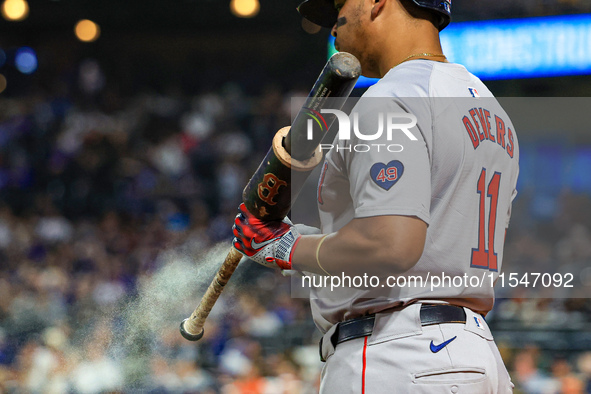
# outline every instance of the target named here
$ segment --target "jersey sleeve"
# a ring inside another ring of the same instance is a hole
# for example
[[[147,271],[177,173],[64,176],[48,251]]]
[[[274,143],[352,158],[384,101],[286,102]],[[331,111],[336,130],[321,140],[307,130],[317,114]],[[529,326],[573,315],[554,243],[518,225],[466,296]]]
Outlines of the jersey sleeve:
[[[342,142],[343,154],[349,177],[350,194],[353,201],[355,217],[359,218],[386,215],[416,216],[428,224],[431,198],[431,169],[428,145],[431,135],[431,116],[427,100],[421,100],[425,105],[415,103],[412,109],[404,109],[398,98],[370,98],[360,101],[351,114],[351,122],[353,130],[357,127],[359,133],[351,132],[351,141]],[[406,128],[406,132],[399,128],[393,127],[392,124],[408,124],[411,120],[408,114],[416,116],[417,126]],[[382,134],[374,139],[378,133],[381,126]]]

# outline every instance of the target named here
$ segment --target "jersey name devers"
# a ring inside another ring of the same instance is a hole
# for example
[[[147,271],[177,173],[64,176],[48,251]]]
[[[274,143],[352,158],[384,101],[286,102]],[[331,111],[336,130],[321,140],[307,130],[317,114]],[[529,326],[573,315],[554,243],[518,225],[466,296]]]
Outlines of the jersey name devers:
[[[464,116],[462,120],[473,146],[475,150],[479,147],[481,143],[487,141],[495,143],[506,151],[509,157],[513,158],[514,154],[514,137],[513,132],[510,127],[506,127],[506,123],[501,117],[492,114],[487,109],[481,108],[474,108],[469,111],[469,115]]]

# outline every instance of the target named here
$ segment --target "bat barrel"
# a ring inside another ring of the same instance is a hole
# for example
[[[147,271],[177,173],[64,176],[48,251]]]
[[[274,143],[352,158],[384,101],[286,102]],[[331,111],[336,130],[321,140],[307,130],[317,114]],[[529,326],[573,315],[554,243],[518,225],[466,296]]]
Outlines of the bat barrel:
[[[312,122],[312,138],[308,140],[308,126],[309,114],[317,114],[329,104],[331,109],[341,109],[352,90],[361,72],[361,66],[356,57],[348,53],[341,52],[331,56],[309,94],[303,107],[299,110],[290,128],[280,130],[275,137],[273,145],[245,188],[243,194],[243,200],[248,210],[256,217],[263,220],[282,220],[291,208],[292,200],[296,198],[309,174],[322,161],[322,154],[319,150],[319,144],[330,128],[330,124],[323,128]]]
[[[319,112],[328,98],[334,99],[330,106],[341,108],[353,89],[361,73],[361,66],[356,57],[346,52],[338,52],[330,58],[311,91],[303,107],[296,116],[292,123],[291,130],[284,140],[284,148],[294,159],[303,160],[310,158],[327,131],[313,133],[313,138],[309,140],[307,136],[307,122],[309,118],[307,111]]]

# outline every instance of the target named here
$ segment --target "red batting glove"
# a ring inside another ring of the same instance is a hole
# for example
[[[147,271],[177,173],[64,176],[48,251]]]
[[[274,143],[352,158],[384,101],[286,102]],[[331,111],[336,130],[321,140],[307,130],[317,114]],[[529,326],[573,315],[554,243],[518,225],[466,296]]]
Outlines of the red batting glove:
[[[251,214],[246,208],[243,202],[239,207],[239,214],[236,216],[233,228],[233,232],[235,236],[233,243],[234,247],[244,255],[258,263],[268,267],[278,267],[284,270],[291,270],[292,266],[291,261],[292,254],[295,247],[301,236],[296,227],[286,220],[280,221],[262,221]]]

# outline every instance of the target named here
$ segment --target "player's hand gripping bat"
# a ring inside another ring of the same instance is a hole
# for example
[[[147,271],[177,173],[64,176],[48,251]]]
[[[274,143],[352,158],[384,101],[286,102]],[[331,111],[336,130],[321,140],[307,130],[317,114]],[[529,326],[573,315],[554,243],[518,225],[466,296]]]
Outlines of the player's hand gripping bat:
[[[244,190],[243,197],[246,207],[253,215],[262,220],[282,220],[291,208],[292,198],[295,199],[309,174],[322,160],[322,153],[318,146],[330,127],[329,124],[311,122],[308,114],[318,114],[325,105],[328,98],[333,98],[330,109],[340,109],[351,92],[361,72],[359,61],[351,54],[340,52],[331,57],[318,78],[305,103],[296,116],[291,127],[286,127],[278,131],[273,140],[271,148]],[[180,331],[183,337],[192,341],[198,341],[204,334],[203,326],[210,312],[241,259],[242,255],[233,246],[215,277],[208,288],[200,303],[191,315],[180,324]],[[315,129],[310,140],[307,133],[309,123]]]

